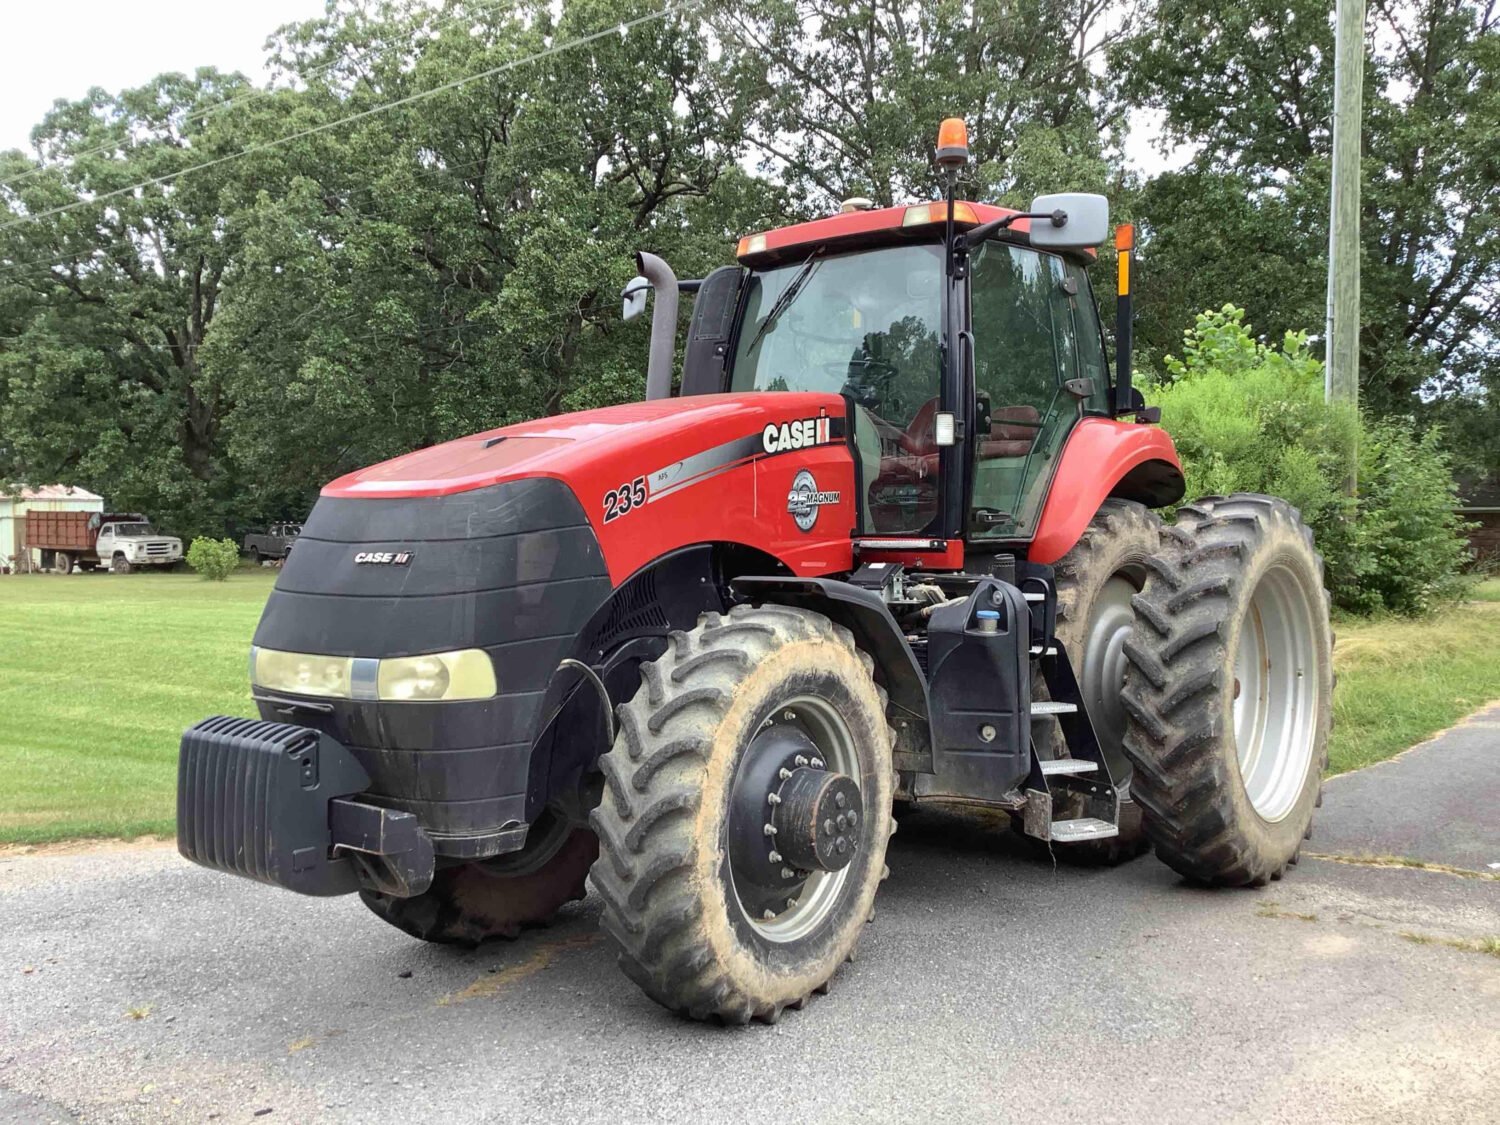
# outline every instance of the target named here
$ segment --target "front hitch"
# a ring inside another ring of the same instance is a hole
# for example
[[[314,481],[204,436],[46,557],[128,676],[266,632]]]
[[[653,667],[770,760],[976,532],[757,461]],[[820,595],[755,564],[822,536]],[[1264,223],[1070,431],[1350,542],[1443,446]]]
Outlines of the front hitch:
[[[197,864],[310,895],[327,896],[351,893],[363,888],[401,897],[419,895],[431,884],[434,868],[433,844],[411,813],[382,808],[352,798],[370,786],[370,777],[348,749],[332,737],[306,727],[268,721],[218,716],[201,721],[183,734],[179,760],[177,826],[179,853]]]

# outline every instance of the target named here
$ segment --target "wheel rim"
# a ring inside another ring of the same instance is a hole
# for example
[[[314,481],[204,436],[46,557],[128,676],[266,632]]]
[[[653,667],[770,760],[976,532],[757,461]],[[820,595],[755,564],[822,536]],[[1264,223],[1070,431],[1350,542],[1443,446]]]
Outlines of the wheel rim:
[[[761,938],[778,944],[796,941],[815,931],[834,911],[855,860],[834,871],[814,870],[784,881],[777,891],[793,904],[774,909],[770,918],[765,917],[764,896],[758,896],[745,870],[737,881],[735,868],[747,866],[738,860],[735,848],[726,849],[726,867],[732,893],[748,923]],[[860,790],[859,817],[867,824],[870,815],[863,802],[863,779],[852,734],[842,716],[826,700],[801,695],[776,707],[775,714],[766,719],[736,771],[735,788],[739,788],[758,741],[779,728],[805,734],[828,772],[849,777]],[[768,853],[775,851],[775,837],[765,836],[763,845]],[[759,819],[769,823],[769,806],[761,805],[767,813]],[[757,792],[759,802],[767,798]]]
[[[1247,796],[1256,813],[1267,822],[1280,821],[1291,811],[1302,791],[1310,765],[1316,733],[1317,658],[1311,611],[1301,586],[1288,568],[1277,565],[1263,575],[1252,594],[1234,656],[1233,717],[1239,770]]]
[[[1127,718],[1122,696],[1126,662],[1124,646],[1135,622],[1131,599],[1140,591],[1140,584],[1121,572],[1109,577],[1095,598],[1080,660],[1080,688],[1099,744],[1116,782],[1128,784],[1131,767],[1122,747]]]

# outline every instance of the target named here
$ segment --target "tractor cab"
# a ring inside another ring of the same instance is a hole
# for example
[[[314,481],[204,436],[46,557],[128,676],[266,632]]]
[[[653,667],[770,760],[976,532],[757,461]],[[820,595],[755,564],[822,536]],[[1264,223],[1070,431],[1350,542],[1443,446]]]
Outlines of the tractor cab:
[[[1125,359],[1112,386],[1101,325],[1086,268],[1107,236],[1107,204],[1101,196],[1069,194],[1040,197],[1028,213],[959,200],[873,210],[865,200],[851,200],[834,216],[746,237],[738,243],[738,265],[720,268],[701,281],[678,282],[659,260],[649,258],[657,276],[636,278],[626,290],[626,316],[640,312],[647,284],[658,291],[657,319],[676,316],[659,302],[664,287],[696,292],[680,393],[812,392],[842,396],[856,462],[857,537],[965,543],[972,552],[1009,549],[1034,538],[1062,449],[1079,421],[1142,412]],[[648,381],[648,397],[670,393],[670,373]],[[1128,263],[1129,227],[1116,234]]]

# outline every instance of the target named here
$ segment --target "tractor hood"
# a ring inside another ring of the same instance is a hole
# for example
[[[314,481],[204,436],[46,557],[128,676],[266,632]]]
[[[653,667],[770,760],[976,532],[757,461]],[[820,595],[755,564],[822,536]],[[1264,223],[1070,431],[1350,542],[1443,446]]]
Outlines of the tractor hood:
[[[845,442],[845,400],[833,394],[782,392],[691,396],[603,408],[504,427],[415,452],[339,478],[323,489],[323,497],[346,499],[441,498],[526,478],[551,478],[565,483],[579,501],[603,548],[611,578],[617,582],[674,547],[704,542],[737,542],[767,552],[796,572],[813,573],[849,567],[856,506],[853,459]]]
[[[755,449],[747,449],[748,456],[765,450],[764,427],[782,422],[823,414],[842,419],[845,405],[838,396],[796,393],[707,395],[606,407],[507,426],[423,449],[338,478],[321,491],[326,497],[388,497],[441,496],[537,475],[570,481],[590,465],[627,458],[659,468],[673,467],[671,460],[658,467],[655,462],[681,454],[693,454],[724,440],[756,438]]]

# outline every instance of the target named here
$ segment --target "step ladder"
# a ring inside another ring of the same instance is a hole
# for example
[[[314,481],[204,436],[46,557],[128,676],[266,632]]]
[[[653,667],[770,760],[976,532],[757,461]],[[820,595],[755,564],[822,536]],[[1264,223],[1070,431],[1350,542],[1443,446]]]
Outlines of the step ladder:
[[[1046,682],[1050,699],[1031,701],[1030,708],[1031,721],[1055,720],[1061,730],[1067,757],[1041,758],[1034,731],[1031,743],[1032,770],[1025,786],[1026,805],[1023,812],[1023,829],[1028,835],[1057,844],[1072,844],[1118,837],[1119,798],[1082,701],[1077,682],[1064,647],[1052,637],[1044,637],[1031,646],[1031,655]]]

